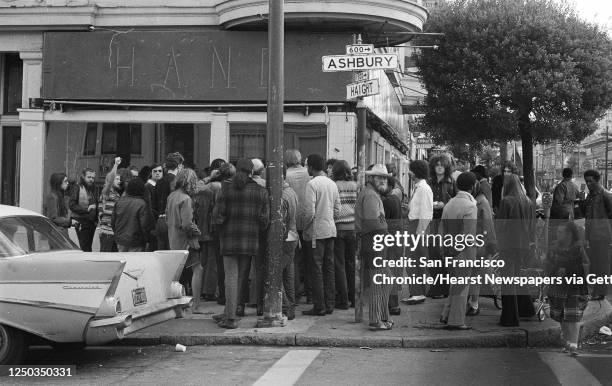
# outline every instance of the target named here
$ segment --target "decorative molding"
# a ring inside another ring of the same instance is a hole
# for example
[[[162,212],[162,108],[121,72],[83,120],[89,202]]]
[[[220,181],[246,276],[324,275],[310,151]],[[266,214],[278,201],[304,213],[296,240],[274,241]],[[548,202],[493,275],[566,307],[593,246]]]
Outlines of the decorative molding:
[[[0,29],[5,29],[9,28],[12,30],[20,29],[31,30],[45,30],[53,27],[53,29],[65,29],[70,30],[87,28],[94,23],[95,16],[97,8],[94,6],[76,7],[35,7],[13,8],[0,8]]]
[[[229,28],[267,18],[268,8],[268,0],[196,0],[192,1],[182,0],[167,1],[155,0],[147,1],[133,0],[125,6],[127,2],[114,0],[21,0],[8,2],[0,0],[0,29],[43,30],[52,28],[56,30],[87,30],[91,27],[160,27],[183,26],[216,27],[220,25]],[[351,20],[357,25],[362,25],[366,22],[372,22],[389,24],[399,29],[414,30],[421,30],[428,14],[425,8],[415,3],[401,0],[329,0],[325,1],[305,0],[285,0],[285,17],[287,23],[317,19],[322,21]]]
[[[20,58],[24,61],[42,61],[43,57],[43,55],[42,51],[20,51],[19,54]]]
[[[32,109],[20,108],[22,109],[18,109],[19,115],[19,119],[22,123],[27,122],[43,122],[44,120],[44,110],[40,109]]]

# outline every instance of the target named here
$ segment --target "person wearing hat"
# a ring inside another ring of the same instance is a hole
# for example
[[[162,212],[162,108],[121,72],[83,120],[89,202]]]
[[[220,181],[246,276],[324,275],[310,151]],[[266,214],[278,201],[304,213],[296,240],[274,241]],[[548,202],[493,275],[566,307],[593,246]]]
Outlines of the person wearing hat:
[[[355,230],[361,241],[361,260],[366,270],[368,280],[363,284],[371,286],[369,293],[369,329],[374,331],[389,330],[393,327],[393,322],[389,317],[388,303],[392,285],[384,284],[374,284],[374,279],[380,275],[393,276],[389,267],[374,267],[374,258],[379,257],[386,258],[386,249],[374,248],[374,238],[388,233],[387,223],[381,194],[387,193],[388,187],[388,178],[391,176],[384,165],[378,164],[372,166],[370,170],[366,171],[366,183],[359,193],[355,208]]]

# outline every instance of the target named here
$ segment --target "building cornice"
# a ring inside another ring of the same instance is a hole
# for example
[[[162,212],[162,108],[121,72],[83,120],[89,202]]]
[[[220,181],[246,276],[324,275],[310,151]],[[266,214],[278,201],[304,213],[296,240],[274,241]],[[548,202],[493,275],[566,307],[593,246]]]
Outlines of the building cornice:
[[[179,0],[162,2],[155,0],[148,1],[134,0],[130,1],[94,0],[71,1],[65,0],[19,0],[8,3],[0,3],[0,29],[21,30],[76,30],[89,29],[89,26],[100,27],[164,27],[183,26],[239,28],[267,20],[268,0],[197,0],[191,1]],[[383,24],[387,26],[384,30],[405,31],[421,30],[428,14],[425,8],[415,3],[402,0],[285,0],[285,21],[287,26],[303,23],[316,27],[317,23],[333,23],[338,20],[357,32],[371,27],[378,31]]]

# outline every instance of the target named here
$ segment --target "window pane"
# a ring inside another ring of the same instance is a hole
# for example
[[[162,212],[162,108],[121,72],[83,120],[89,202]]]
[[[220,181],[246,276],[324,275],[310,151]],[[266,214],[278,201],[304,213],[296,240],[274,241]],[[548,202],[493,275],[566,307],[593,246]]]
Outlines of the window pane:
[[[102,144],[102,154],[117,154],[117,123],[103,123]]]
[[[236,123],[230,126],[230,162],[235,162],[241,158],[259,158],[263,160],[265,159],[266,135],[266,128],[265,124]]]
[[[16,114],[18,113],[17,109],[22,107],[22,88],[23,68],[23,64],[18,54],[6,54],[5,67],[5,83],[3,112],[6,114]]]
[[[0,256],[11,256],[20,255],[25,253],[44,252],[56,250],[66,250],[77,249],[75,245],[56,228],[49,220],[44,217],[33,216],[5,217],[0,225]],[[8,242],[12,243],[12,245],[6,243]]]
[[[97,123],[89,122],[91,123],[87,123],[85,142],[84,146],[83,155],[95,155],[96,148],[97,130]]]

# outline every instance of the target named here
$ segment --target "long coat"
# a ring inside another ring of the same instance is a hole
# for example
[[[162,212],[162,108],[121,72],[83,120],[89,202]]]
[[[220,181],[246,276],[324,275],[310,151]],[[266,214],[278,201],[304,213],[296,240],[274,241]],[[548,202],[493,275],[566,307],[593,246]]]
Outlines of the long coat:
[[[259,249],[260,232],[268,228],[269,222],[269,198],[267,190],[259,185],[250,178],[242,189],[237,189],[234,182],[224,182],[213,211],[213,215],[219,231],[220,249],[221,255],[226,256],[242,255],[253,256],[257,254]]]
[[[535,241],[535,209],[531,200],[520,200],[516,197],[508,196],[501,199],[496,216],[496,232],[499,248],[502,251],[513,249],[529,250],[531,242]]]

